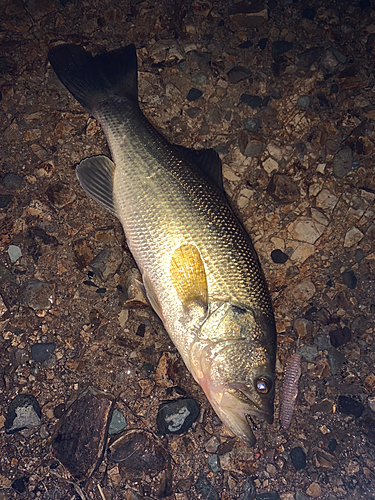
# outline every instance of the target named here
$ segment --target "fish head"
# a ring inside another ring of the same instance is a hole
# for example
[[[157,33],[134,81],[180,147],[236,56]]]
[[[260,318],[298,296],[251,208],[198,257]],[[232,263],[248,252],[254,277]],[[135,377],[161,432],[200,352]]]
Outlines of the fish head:
[[[273,420],[274,386],[274,375],[276,348],[276,335],[273,320],[269,320],[259,313],[232,304],[224,303],[209,315],[201,329],[198,352],[195,353],[199,358],[197,379],[204,391],[215,411],[224,424],[248,446],[253,446],[256,440],[248,421],[248,416],[255,416],[271,424]]]

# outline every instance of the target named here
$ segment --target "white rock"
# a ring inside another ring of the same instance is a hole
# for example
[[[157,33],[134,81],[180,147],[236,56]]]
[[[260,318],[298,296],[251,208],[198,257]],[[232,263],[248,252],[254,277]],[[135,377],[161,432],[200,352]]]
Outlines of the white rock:
[[[344,243],[344,247],[348,248],[358,243],[362,239],[364,235],[363,234],[359,229],[354,226],[352,228],[348,230],[345,236]]]
[[[297,285],[292,289],[292,293],[295,299],[301,302],[305,302],[311,299],[314,295],[316,291],[316,289],[314,285],[310,280],[307,280],[302,282]]]
[[[249,203],[249,199],[243,196],[239,196],[237,203],[238,207],[242,209],[243,208]]]
[[[283,156],[283,154],[281,148],[276,145],[272,143],[269,143],[267,147],[267,151],[268,151],[270,155],[278,160],[281,160]]]
[[[319,163],[316,169],[317,172],[323,174],[325,170],[326,165],[325,163],[321,163],[320,165]]]
[[[290,257],[291,261],[296,262],[302,263],[315,252],[315,246],[307,243],[302,243],[295,249]]]
[[[318,195],[316,198],[316,206],[326,211],[332,211],[335,207],[337,203],[338,199],[336,196],[327,189],[322,189],[322,190]]]
[[[268,174],[270,174],[273,172],[278,170],[278,165],[277,161],[272,158],[269,158],[263,162],[263,167]]]
[[[223,177],[228,180],[231,181],[239,181],[240,179],[234,172],[227,167],[226,169],[224,165],[223,170]]]
[[[292,236],[295,240],[304,242],[312,244],[316,242],[323,232],[325,227],[324,225],[311,219],[307,218],[299,218],[292,223],[288,225],[288,230]]]
[[[273,243],[274,249],[286,250],[285,249],[285,243],[283,239],[276,237],[272,237],[271,239],[272,245]]]
[[[317,222],[325,226],[328,226],[329,222],[327,218],[323,213],[322,211],[315,208],[313,208],[311,209],[311,213],[312,219],[313,219]]]

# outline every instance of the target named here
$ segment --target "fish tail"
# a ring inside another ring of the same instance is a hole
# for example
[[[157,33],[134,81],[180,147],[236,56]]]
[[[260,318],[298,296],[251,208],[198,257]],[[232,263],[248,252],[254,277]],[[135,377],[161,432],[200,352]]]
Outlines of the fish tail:
[[[138,102],[137,63],[136,50],[133,44],[94,57],[91,53],[79,46],[67,44],[55,46],[50,50],[48,56],[51,65],[58,77],[67,89],[84,108],[95,117],[95,111],[99,104],[110,97],[114,99],[129,98],[134,102]]]

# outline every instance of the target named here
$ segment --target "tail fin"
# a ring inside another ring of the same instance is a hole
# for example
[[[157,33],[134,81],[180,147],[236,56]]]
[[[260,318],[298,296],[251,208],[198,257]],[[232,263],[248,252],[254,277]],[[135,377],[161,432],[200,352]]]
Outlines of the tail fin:
[[[109,96],[131,98],[134,102],[138,102],[137,65],[137,59],[135,45],[131,45],[99,55],[94,57],[80,46],[63,44],[55,47],[49,51],[48,58],[57,76],[68,90],[75,98],[89,113],[93,114],[98,103]]]

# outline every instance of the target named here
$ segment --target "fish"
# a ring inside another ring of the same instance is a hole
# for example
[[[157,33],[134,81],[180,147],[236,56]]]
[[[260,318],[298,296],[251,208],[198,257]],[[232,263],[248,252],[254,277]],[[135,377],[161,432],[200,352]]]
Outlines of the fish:
[[[132,44],[94,56],[80,45],[62,44],[51,48],[48,55],[49,61],[59,80],[88,113],[100,123],[110,148],[111,158],[101,155],[83,159],[76,168],[78,180],[86,194],[119,219],[123,227],[127,243],[140,271],[147,300],[159,317],[188,369],[202,389],[222,423],[249,447],[257,442],[248,417],[257,417],[271,424],[274,410],[274,380],[276,349],[276,331],[271,299],[258,257],[248,235],[228,204],[223,187],[221,162],[218,154],[212,149],[198,151],[170,144],[141,111],[138,96],[138,73],[136,47]]]
[[[299,380],[301,375],[301,357],[297,352],[296,354],[291,355],[286,364],[283,383],[282,391],[280,417],[281,427],[286,430],[290,426],[298,393]]]

